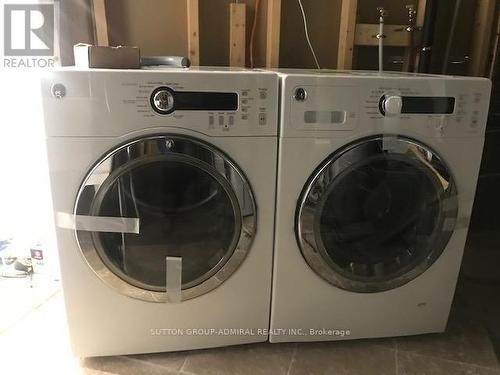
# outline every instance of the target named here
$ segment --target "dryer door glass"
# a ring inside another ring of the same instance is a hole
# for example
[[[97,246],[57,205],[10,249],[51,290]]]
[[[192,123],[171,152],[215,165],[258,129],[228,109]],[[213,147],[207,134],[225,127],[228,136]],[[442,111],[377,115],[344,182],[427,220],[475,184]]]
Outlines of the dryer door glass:
[[[302,253],[312,268],[331,283],[347,290],[363,292],[374,292],[396,288],[421,274],[441,255],[451,235],[457,211],[456,190],[450,174],[440,159],[428,148],[411,140],[394,137],[390,139],[377,138],[364,141],[347,147],[324,162],[305,189],[297,211],[297,234]]]
[[[138,290],[151,293],[142,293],[147,298],[162,299],[166,289],[166,257],[182,257],[182,286],[184,299],[205,293],[218,285],[233,272],[242,260],[249,247],[255,224],[255,208],[250,188],[243,176],[230,161],[212,147],[190,139],[178,137],[154,137],[124,146],[107,157],[93,170],[80,193],[77,208],[78,213],[95,216],[139,218],[140,233],[78,232],[80,247],[92,267],[100,275],[106,273],[100,270],[110,270],[114,276],[112,284],[137,296]],[[96,185],[96,177],[103,173],[102,181]]]

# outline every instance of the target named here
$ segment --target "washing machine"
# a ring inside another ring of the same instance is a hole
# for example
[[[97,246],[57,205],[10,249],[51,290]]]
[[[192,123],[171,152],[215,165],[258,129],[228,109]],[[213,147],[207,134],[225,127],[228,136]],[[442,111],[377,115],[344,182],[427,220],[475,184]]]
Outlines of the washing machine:
[[[270,342],[336,340],[421,334],[445,330],[460,267],[480,164],[490,92],[488,79],[407,74],[347,72],[281,71],[281,103],[275,245]]]
[[[269,324],[277,148],[277,115],[278,79],[276,74],[241,70],[206,69],[82,70],[72,68],[48,72],[43,79],[42,87],[47,139],[47,147],[55,223],[68,325],[74,353],[80,357],[195,349],[267,341]]]

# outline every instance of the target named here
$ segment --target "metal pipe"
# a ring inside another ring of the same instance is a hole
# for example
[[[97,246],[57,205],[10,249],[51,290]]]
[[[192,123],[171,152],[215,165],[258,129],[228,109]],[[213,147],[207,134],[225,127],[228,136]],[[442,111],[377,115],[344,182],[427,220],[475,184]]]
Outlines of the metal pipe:
[[[493,80],[495,75],[495,71],[497,63],[499,46],[500,32],[500,10],[499,8],[498,15],[497,24],[494,42],[493,47],[492,59],[491,62],[489,74],[489,80]]]
[[[441,72],[442,74],[446,74],[448,69],[448,63],[455,32],[456,27],[458,19],[460,9],[461,5],[461,0],[456,0],[455,5],[454,12],[450,28],[446,46],[445,53],[443,58],[443,62]]]
[[[383,39],[385,38],[384,31],[384,19],[387,14],[387,13],[383,7],[378,7],[377,9],[379,13],[379,32],[376,36],[378,40],[378,58],[379,72],[383,72]]]

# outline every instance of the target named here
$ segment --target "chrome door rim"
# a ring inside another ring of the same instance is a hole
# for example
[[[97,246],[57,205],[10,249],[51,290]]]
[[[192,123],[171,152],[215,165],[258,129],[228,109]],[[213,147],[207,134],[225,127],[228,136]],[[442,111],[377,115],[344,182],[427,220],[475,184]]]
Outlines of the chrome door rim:
[[[86,176],[81,186],[76,199],[74,211],[76,215],[95,215],[96,208],[94,202],[102,192],[102,186],[109,183],[109,177],[113,177],[114,172],[145,157],[136,151],[148,149],[148,157],[164,158],[169,157],[184,161],[188,161],[206,173],[210,173],[215,180],[220,183],[230,198],[231,202],[238,206],[234,212],[237,222],[235,227],[240,229],[236,240],[217,264],[215,272],[194,285],[193,281],[181,289],[181,296],[182,300],[194,298],[207,293],[216,288],[231,276],[239,267],[249,251],[256,233],[256,205],[252,189],[246,178],[233,161],[216,148],[206,143],[190,137],[179,135],[162,134],[137,139],[117,147],[100,159]],[[111,270],[108,264],[102,260],[95,241],[95,233],[81,230],[75,230],[77,241],[84,259],[97,276],[106,284],[123,295],[150,302],[164,302],[168,300],[166,292],[145,289],[131,284]],[[90,185],[95,186],[95,194],[90,198],[82,194],[85,188]],[[241,187],[245,190],[243,196],[248,197],[250,202],[245,202],[241,195],[236,194],[234,190]],[[97,183],[92,183],[92,177],[105,174]],[[111,161],[118,163],[111,168]],[[241,213],[244,206],[245,214]]]
[[[414,140],[399,136],[377,136],[357,141],[335,152],[320,165],[305,185],[297,205],[295,231],[298,245],[305,260],[312,270],[329,283],[342,289],[357,292],[379,292],[396,288],[405,284],[422,274],[440,257],[449,241],[454,229],[458,208],[456,186],[447,166],[437,154],[426,146]],[[379,151],[395,155],[404,155],[409,152],[429,170],[434,174],[435,178],[443,184],[443,189],[446,193],[447,208],[440,209],[441,217],[440,223],[441,227],[433,241],[434,245],[432,249],[420,263],[409,270],[391,279],[377,282],[369,282],[361,280],[355,280],[346,276],[342,269],[331,260],[321,239],[317,234],[317,213],[320,209],[328,192],[328,186],[343,172],[352,164],[352,160],[347,160],[354,150],[358,149],[364,145],[382,144],[388,141],[393,146],[386,149],[380,146]],[[428,161],[426,165],[425,160],[431,160],[434,167]],[[442,227],[445,222],[447,227]]]

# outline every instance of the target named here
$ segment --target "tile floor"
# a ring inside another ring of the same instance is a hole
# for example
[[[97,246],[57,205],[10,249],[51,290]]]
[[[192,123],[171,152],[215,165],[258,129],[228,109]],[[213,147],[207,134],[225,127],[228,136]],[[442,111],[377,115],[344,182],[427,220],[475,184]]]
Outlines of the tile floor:
[[[303,374],[426,375],[454,374],[459,375],[500,375],[500,368],[487,332],[470,312],[473,303],[464,298],[470,290],[462,287],[457,296],[447,333],[392,339],[347,341],[330,343],[290,344],[259,344],[186,352],[78,359],[73,357],[69,350],[61,293],[49,294],[45,303],[39,304],[29,313],[22,316],[17,323],[0,333],[0,374],[111,375],[173,374],[194,375],[282,374],[299,375]]]

